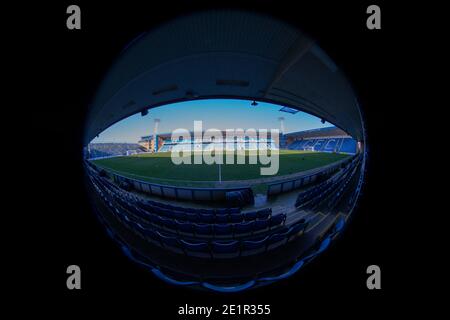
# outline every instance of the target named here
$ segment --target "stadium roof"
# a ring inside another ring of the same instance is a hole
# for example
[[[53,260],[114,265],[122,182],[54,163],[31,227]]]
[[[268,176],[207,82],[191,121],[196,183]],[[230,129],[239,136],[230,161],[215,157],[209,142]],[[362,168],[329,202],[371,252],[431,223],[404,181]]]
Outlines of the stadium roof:
[[[304,137],[317,137],[338,136],[346,136],[347,134],[346,132],[341,129],[334,126],[330,127],[329,127],[299,131],[287,133],[284,135],[287,137],[303,138]]]
[[[296,29],[282,22],[263,16],[237,11],[217,11],[201,13],[177,19],[159,28],[141,35],[123,51],[103,81],[91,106],[87,122],[85,140],[86,144],[112,124],[140,111],[173,102],[209,98],[240,98],[274,103],[308,112],[341,128],[357,139],[363,140],[363,130],[360,112],[353,90],[344,75],[324,52],[308,37]]]

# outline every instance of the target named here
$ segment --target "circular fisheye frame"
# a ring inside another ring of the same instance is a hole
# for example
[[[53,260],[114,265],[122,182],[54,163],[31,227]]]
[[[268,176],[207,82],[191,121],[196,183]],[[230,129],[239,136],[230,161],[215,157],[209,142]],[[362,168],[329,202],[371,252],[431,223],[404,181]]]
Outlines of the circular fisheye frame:
[[[138,37],[122,52],[99,87],[86,122],[84,157],[88,187],[99,219],[127,256],[169,284],[222,292],[237,292],[288,278],[325,250],[342,231],[352,214],[363,182],[366,153],[363,120],[352,87],[332,60],[307,36],[290,26],[265,16],[232,11],[202,13],[180,18]]]

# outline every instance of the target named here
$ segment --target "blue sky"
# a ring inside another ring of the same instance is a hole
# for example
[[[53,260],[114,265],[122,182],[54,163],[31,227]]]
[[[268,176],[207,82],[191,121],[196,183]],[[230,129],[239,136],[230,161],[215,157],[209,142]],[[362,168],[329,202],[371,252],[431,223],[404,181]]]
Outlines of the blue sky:
[[[211,99],[182,102],[171,104],[149,110],[148,114],[144,117],[139,114],[133,115],[113,125],[101,133],[91,143],[110,142],[124,142],[135,143],[143,136],[153,134],[154,118],[160,118],[159,133],[169,133],[178,128],[193,129],[194,120],[203,120],[203,130],[214,128],[219,129],[251,128],[258,129],[281,129],[278,119],[281,115],[284,119],[285,133],[326,127],[332,125],[326,121],[323,125],[319,118],[302,112],[291,114],[279,111],[280,106],[268,103],[259,102],[256,107],[250,105],[252,101],[223,99]]]

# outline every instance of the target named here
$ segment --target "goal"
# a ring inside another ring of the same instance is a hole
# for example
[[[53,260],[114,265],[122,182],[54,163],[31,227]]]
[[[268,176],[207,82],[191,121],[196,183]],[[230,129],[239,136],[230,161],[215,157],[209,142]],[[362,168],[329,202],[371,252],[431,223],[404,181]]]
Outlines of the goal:
[[[127,150],[126,153],[127,156],[138,154],[137,150]]]

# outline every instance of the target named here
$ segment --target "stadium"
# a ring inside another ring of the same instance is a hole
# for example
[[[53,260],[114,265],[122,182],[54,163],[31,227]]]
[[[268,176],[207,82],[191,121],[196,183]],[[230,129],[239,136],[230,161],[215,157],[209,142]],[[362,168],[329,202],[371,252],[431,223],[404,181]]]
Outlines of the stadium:
[[[180,18],[158,29],[142,34],[123,51],[103,81],[92,104],[86,124],[84,154],[87,184],[95,212],[111,237],[129,258],[169,284],[219,292],[236,292],[266,285],[292,276],[331,245],[349,222],[363,183],[366,152],[364,125],[355,94],[345,76],[315,42],[301,32],[279,21],[243,12],[224,11],[202,13]],[[201,129],[195,128],[198,120],[205,124]]]

